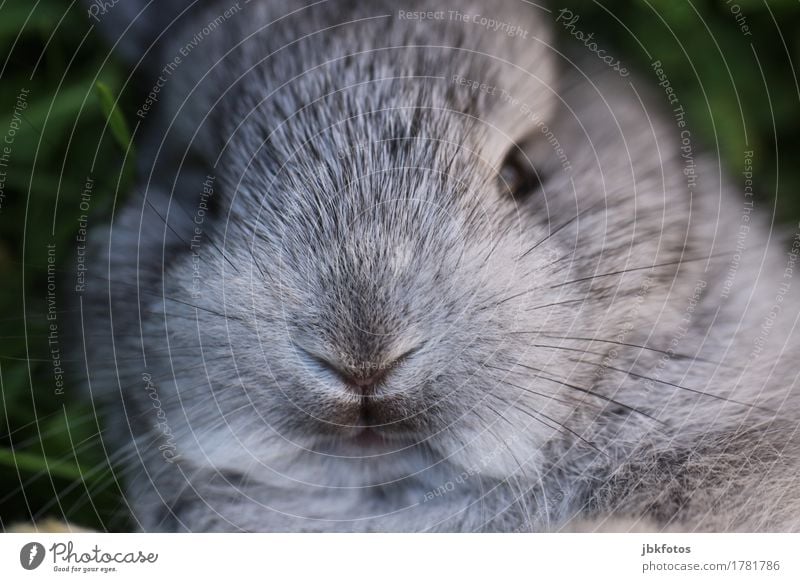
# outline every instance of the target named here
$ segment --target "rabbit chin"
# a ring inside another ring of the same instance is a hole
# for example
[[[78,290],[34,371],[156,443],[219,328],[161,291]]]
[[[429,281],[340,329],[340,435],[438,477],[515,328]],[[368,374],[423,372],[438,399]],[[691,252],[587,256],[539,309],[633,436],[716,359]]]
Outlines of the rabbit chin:
[[[234,439],[230,431],[213,430],[194,434],[192,447],[181,450],[181,461],[193,467],[223,473],[234,473],[246,476],[248,480],[264,483],[274,487],[285,488],[307,485],[322,487],[370,487],[419,475],[437,462],[426,445],[387,441],[370,435],[363,443],[357,439],[327,440],[322,444],[317,437],[302,437],[292,440],[286,436],[252,435],[242,439]]]
[[[218,429],[195,430],[179,441],[180,458],[190,466],[222,473],[236,473],[256,481],[280,488],[289,488],[301,485],[316,487],[370,487],[386,485],[417,487],[420,482],[438,483],[443,480],[475,476],[500,481],[510,478],[534,482],[545,459],[543,447],[550,435],[539,434],[535,432],[500,434],[496,426],[490,430],[472,429],[446,430],[427,436],[408,433],[392,433],[382,434],[371,429],[342,431],[342,435],[316,434],[311,431],[298,430],[296,435],[280,434],[274,431],[238,431],[230,426]]]

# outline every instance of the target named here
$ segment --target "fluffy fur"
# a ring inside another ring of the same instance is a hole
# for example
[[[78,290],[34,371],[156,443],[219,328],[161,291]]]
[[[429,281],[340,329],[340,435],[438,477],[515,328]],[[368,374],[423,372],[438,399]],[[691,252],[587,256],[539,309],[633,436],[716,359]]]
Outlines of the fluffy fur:
[[[441,10],[428,2],[251,2],[204,34],[229,4],[161,2],[161,13],[129,0],[105,14],[102,24],[144,71],[137,82],[146,90],[197,33],[203,37],[167,78],[142,128],[142,171],[137,190],[94,235],[95,258],[84,324],[91,333],[87,382],[93,398],[108,406],[108,440],[124,472],[128,502],[142,530],[263,531],[533,531],[569,529],[794,530],[800,517],[796,374],[798,297],[779,238],[753,215],[743,254],[734,259],[745,198],[720,180],[719,164],[693,150],[683,159],[679,132],[658,94],[642,94],[641,84],[566,55],[551,43],[552,14],[515,0],[486,3],[450,2],[446,8],[521,25],[528,38],[508,36],[471,22],[400,19],[398,10]],[[497,171],[514,151],[535,168],[542,186],[531,196],[515,200],[504,188]],[[324,361],[352,375],[374,368],[387,373],[373,394],[358,397]],[[782,283],[790,282],[773,323],[764,327]],[[453,78],[485,82],[484,90],[472,90]],[[687,161],[695,164],[696,186],[686,180]],[[368,408],[369,437],[358,438]]]

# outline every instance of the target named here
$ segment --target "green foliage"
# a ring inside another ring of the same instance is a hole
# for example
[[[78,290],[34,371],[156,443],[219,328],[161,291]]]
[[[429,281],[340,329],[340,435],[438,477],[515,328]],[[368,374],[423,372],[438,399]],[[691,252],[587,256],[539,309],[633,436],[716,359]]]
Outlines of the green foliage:
[[[95,87],[103,112],[111,128],[113,134],[119,146],[126,152],[133,146],[132,139],[127,123],[117,104],[116,100],[108,86],[104,83],[98,81],[95,85]]]
[[[106,63],[107,49],[95,33],[84,40],[89,25],[80,3],[67,10],[68,3],[47,0],[37,3],[15,1],[0,4],[0,154],[7,148],[0,173],[0,389],[0,529],[16,522],[48,517],[65,518],[90,527],[126,527],[121,498],[101,443],[97,415],[78,393],[79,362],[68,362],[73,320],[68,295],[74,282],[75,240],[80,215],[79,200],[88,176],[94,180],[89,221],[105,220],[122,172],[122,188],[130,185],[130,134],[113,88],[119,86],[120,65]],[[58,345],[64,385],[60,387],[51,354],[47,288],[48,244],[54,251]]]
[[[579,29],[595,32],[602,42],[623,54],[638,74],[637,87],[657,82],[651,67],[653,61],[660,60],[686,111],[694,139],[700,138],[705,150],[720,157],[727,166],[736,185],[741,184],[744,150],[753,150],[758,202],[762,205],[776,205],[776,220],[783,222],[795,221],[800,215],[800,173],[794,160],[800,148],[800,91],[795,65],[800,62],[800,5],[792,0],[705,0],[617,0],[613,1],[567,0],[551,4],[555,10],[565,6],[580,16]],[[564,43],[568,47],[571,39],[565,36]],[[749,28],[744,32],[741,23]]]

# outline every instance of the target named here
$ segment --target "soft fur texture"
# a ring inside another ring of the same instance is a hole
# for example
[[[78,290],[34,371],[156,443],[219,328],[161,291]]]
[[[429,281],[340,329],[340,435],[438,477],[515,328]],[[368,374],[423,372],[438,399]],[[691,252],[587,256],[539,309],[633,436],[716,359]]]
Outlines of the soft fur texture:
[[[786,273],[785,241],[753,214],[744,252],[735,256],[745,197],[722,181],[718,161],[701,156],[693,137],[689,157],[662,94],[644,90],[652,80],[624,79],[585,54],[572,58],[552,44],[553,15],[519,0],[450,3],[328,0],[306,8],[305,2],[253,0],[205,34],[200,31],[232,5],[221,2],[192,3],[125,1],[110,9],[100,23],[138,67],[144,92],[198,32],[202,37],[169,75],[141,129],[142,172],[137,190],[94,235],[89,299],[83,302],[91,396],[108,407],[108,446],[121,468],[133,514],[142,530],[304,531],[785,530],[799,529],[800,504],[796,381],[798,286]],[[531,163],[542,181],[537,193],[516,200],[503,187],[497,170],[513,151]],[[523,26],[527,39],[456,20],[415,21],[398,17],[398,10],[457,10]],[[358,397],[322,360],[354,376],[369,368],[387,373],[373,393]],[[483,91],[453,81],[454,75],[487,84]],[[694,163],[696,186],[687,182],[686,163]],[[362,425],[378,425],[358,438]]]

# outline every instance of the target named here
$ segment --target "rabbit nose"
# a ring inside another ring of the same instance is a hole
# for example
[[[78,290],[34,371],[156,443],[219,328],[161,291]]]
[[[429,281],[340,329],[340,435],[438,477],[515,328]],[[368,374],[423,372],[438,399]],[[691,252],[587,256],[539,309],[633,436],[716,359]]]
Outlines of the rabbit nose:
[[[335,361],[311,355],[312,359],[320,366],[336,377],[344,384],[348,391],[361,395],[367,395],[373,393],[389,374],[397,361],[387,364],[378,365],[365,363],[361,364],[350,362],[346,364],[339,361]]]
[[[321,358],[317,356],[311,356],[318,364],[339,378],[345,386],[347,390],[361,396],[374,394],[376,390],[392,372],[418,350],[412,349],[390,361],[372,362],[354,362],[350,361],[346,363]]]
[[[339,371],[338,374],[346,385],[347,389],[360,395],[365,395],[374,393],[376,387],[380,385],[389,374],[389,369],[381,369],[379,370],[372,370],[361,372],[347,372]]]

